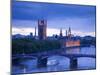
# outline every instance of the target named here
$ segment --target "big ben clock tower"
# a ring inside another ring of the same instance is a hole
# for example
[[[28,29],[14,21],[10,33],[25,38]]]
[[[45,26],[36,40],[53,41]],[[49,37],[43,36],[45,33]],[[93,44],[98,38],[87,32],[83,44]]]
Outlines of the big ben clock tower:
[[[45,20],[38,20],[38,36],[40,40],[45,40],[47,35],[46,34],[47,25],[47,21]]]

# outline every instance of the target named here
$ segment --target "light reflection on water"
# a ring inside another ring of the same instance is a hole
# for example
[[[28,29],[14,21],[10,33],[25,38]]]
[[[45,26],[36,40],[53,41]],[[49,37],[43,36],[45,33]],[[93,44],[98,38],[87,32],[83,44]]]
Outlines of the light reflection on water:
[[[52,56],[48,58],[47,67],[39,68],[37,68],[37,59],[29,59],[24,61],[23,59],[22,63],[21,61],[19,67],[18,65],[16,66],[12,66],[12,72],[15,73],[26,73],[24,72],[28,73],[41,72],[59,71],[65,71],[70,70],[70,66],[69,68],[70,64],[70,60],[66,57],[60,56]],[[94,58],[82,57],[83,58],[78,58],[78,68],[76,69],[95,69],[96,65],[95,67],[95,59]],[[69,49],[62,52],[71,53],[73,54],[74,53],[91,54],[95,54],[95,47],[85,47],[81,48],[77,48]]]

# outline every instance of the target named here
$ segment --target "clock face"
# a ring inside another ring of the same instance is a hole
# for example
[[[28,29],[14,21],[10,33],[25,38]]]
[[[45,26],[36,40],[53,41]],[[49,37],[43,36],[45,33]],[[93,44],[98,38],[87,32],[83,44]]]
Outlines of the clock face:
[[[44,21],[42,19],[41,24],[44,24]]]
[[[44,25],[45,24],[44,20],[40,20],[39,23],[39,25]]]

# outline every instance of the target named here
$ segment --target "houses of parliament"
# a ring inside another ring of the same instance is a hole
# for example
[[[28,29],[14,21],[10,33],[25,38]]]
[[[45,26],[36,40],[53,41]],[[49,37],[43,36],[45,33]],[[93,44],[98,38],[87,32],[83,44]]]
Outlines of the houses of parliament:
[[[80,46],[80,40],[74,40],[72,39],[71,28],[69,27],[68,33],[66,29],[66,36],[63,36],[62,31],[62,29],[60,29],[59,40],[61,40],[61,43],[62,47],[73,47]],[[46,40],[47,36],[47,20],[38,20],[38,39],[41,40]],[[36,32],[36,27],[35,29],[35,34]]]

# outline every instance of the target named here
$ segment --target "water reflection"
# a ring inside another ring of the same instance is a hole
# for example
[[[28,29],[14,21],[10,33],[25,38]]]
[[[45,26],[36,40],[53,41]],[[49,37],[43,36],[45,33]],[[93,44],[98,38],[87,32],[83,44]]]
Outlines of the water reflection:
[[[71,70],[70,67],[70,59],[66,57],[62,56],[50,56],[48,59],[47,63],[47,67],[37,68],[37,59],[36,58],[32,59],[34,58],[22,59],[14,61],[18,63],[14,64],[13,64],[12,68],[12,72],[15,73],[30,73],[39,72],[43,72],[58,71],[64,71]],[[78,58],[78,65],[77,69],[95,69],[96,65],[95,64],[95,59],[93,58],[81,57],[83,58]],[[73,53],[77,54],[80,53],[85,54],[83,53],[88,54],[95,54],[95,47],[85,47],[81,48],[74,48],[70,49],[72,48],[63,51],[61,52],[72,53],[73,55]]]
[[[69,48],[65,50],[67,54],[79,54],[81,50],[81,48],[79,47],[75,48]]]

